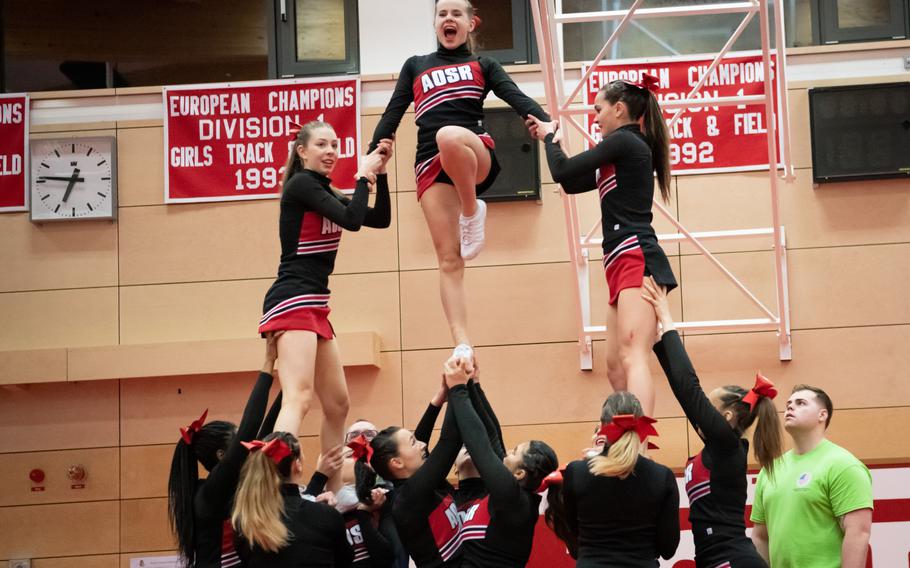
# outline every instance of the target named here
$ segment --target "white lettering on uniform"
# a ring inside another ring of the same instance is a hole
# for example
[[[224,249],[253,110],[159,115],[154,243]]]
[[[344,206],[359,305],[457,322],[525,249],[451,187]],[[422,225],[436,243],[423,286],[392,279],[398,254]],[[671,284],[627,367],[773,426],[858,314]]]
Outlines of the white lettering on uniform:
[[[465,81],[473,81],[474,78],[472,69],[470,65],[461,65],[456,67],[447,67],[443,69],[435,69],[429,72],[421,75],[421,86],[424,93],[428,92],[434,88]]]

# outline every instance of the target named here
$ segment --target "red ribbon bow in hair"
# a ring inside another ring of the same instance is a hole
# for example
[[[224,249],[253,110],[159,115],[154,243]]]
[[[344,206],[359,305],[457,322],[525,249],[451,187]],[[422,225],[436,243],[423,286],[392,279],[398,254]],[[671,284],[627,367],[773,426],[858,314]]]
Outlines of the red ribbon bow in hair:
[[[289,129],[289,133],[291,136],[292,140],[295,140],[303,126],[291,120],[290,123],[294,128]]]
[[[241,444],[251,452],[261,451],[277,465],[286,457],[291,455],[292,451],[286,442],[280,438],[275,438],[267,443],[259,440],[255,440],[251,442],[241,442]]]
[[[537,488],[536,493],[542,493],[550,487],[550,486],[563,484],[563,475],[566,467],[562,467],[547,475],[541,482],[540,486]]]
[[[656,421],[655,419],[645,416],[636,417],[630,413],[623,415],[615,415],[610,423],[602,425],[598,434],[605,436],[610,444],[615,443],[624,434],[629,431],[633,431],[637,433],[641,442],[644,442],[648,436],[658,436],[659,434],[653,426]],[[651,450],[652,443],[649,447]]]
[[[358,461],[361,457],[366,456],[366,462],[369,463],[373,454],[373,449],[370,443],[363,434],[360,434],[346,445],[353,450],[352,458]]]
[[[645,73],[641,73],[639,81],[635,82],[627,80],[621,80],[626,84],[655,93],[659,92],[659,79],[655,76]]]
[[[750,411],[754,409],[754,405],[763,397],[773,399],[777,396],[778,392],[771,381],[757,372],[754,387],[743,397],[743,401],[749,405]]]
[[[189,426],[180,428],[181,437],[186,444],[192,444],[194,435],[199,432],[204,423],[207,416],[208,408],[202,414],[199,419],[192,422]]]

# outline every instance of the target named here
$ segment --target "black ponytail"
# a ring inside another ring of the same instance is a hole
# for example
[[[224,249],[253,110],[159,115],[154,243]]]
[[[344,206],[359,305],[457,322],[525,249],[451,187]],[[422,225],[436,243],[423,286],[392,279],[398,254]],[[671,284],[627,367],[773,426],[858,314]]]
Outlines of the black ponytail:
[[[548,487],[547,492],[547,509],[545,513],[545,520],[547,525],[554,533],[566,546],[572,558],[577,558],[578,554],[578,535],[573,530],[568,520],[562,488],[561,484],[553,484]]]
[[[211,471],[217,464],[220,458],[217,451],[225,451],[236,431],[235,425],[225,421],[214,421],[204,425],[193,437],[192,444],[187,444],[182,438],[177,442],[172,459],[168,485],[168,513],[170,526],[176,537],[179,553],[191,567],[195,561],[195,530],[194,500],[198,482],[198,463],[202,463],[207,471]]]
[[[530,440],[522,458],[522,468],[525,470],[526,474],[520,485],[527,490],[534,491],[540,486],[543,479],[559,467],[559,463],[555,452],[547,443],[537,440]]]

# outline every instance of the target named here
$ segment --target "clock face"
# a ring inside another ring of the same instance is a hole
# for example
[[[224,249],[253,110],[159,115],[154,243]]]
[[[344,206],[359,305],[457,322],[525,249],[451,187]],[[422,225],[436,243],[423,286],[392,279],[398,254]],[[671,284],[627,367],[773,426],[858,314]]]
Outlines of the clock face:
[[[44,140],[33,140],[31,148],[31,217],[33,221],[95,219],[114,219],[116,211],[116,168],[115,139],[111,137],[79,138]]]

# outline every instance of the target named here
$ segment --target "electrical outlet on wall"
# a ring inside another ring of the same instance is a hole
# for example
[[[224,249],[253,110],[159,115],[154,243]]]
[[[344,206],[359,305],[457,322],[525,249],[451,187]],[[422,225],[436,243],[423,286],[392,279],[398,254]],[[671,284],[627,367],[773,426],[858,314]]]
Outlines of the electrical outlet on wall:
[[[19,560],[13,559],[15,560],[9,560],[8,564],[8,568],[31,568],[30,559],[17,559]]]
[[[905,70],[910,70],[910,55],[905,55],[903,60],[904,62],[904,66]]]

